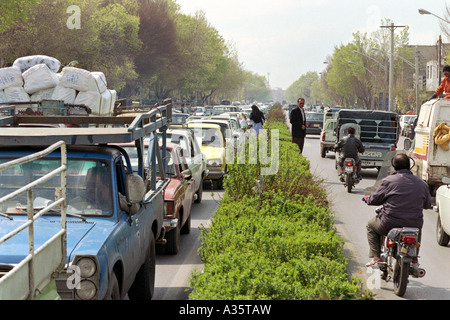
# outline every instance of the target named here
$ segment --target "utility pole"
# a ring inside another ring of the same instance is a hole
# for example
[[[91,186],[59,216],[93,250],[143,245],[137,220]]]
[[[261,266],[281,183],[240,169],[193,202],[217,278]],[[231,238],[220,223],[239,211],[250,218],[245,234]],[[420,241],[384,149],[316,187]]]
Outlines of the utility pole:
[[[391,42],[390,59],[389,80],[389,102],[388,111],[392,111],[393,104],[392,103],[393,94],[394,74],[394,43],[395,45],[394,38],[395,40],[394,33],[395,29],[401,27],[406,27],[404,26],[395,26],[393,22],[392,22],[390,26],[379,26],[382,28],[389,28],[391,32]]]

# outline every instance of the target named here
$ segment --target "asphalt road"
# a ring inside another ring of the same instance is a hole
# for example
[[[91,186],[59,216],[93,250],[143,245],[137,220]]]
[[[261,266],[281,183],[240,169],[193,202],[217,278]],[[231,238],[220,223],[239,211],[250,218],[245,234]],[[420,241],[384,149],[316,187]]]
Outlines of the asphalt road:
[[[191,233],[180,236],[180,248],[179,253],[175,255],[163,254],[158,254],[156,261],[156,269],[155,292],[152,300],[184,300],[188,299],[189,291],[189,280],[191,273],[195,270],[201,271],[203,267],[202,262],[198,253],[198,249],[200,246],[201,227],[208,228],[210,221],[214,214],[220,203],[220,199],[223,194],[223,190],[215,190],[207,189],[207,183],[205,183],[203,193],[202,202],[198,204],[194,202],[191,213]]]
[[[334,152],[329,152],[325,158],[321,158],[319,150],[320,143],[319,136],[307,135],[303,154],[310,162],[311,172],[323,179],[322,185],[326,188],[331,207],[335,217],[335,223],[336,229],[340,235],[346,242],[346,255],[349,259],[349,267],[351,273],[359,276],[367,287],[371,289],[376,294],[375,298],[382,300],[446,300],[450,299],[450,280],[448,266],[450,262],[450,246],[442,247],[438,245],[435,239],[437,213],[432,210],[424,210],[424,226],[419,260],[420,266],[426,270],[426,276],[419,279],[410,277],[407,291],[401,299],[393,293],[393,281],[387,282],[379,279],[378,269],[366,268],[365,263],[369,261],[368,252],[369,248],[365,228],[368,220],[375,215],[376,207],[368,205],[361,201],[365,188],[373,186],[376,181],[378,173],[377,169],[362,169],[363,179],[350,194],[339,180],[334,165]],[[402,138],[399,143],[399,147],[404,145]]]

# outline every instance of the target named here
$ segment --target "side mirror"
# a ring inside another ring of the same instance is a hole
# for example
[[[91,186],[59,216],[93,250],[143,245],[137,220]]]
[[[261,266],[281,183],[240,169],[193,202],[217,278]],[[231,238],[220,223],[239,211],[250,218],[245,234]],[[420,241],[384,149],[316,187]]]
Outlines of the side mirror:
[[[140,204],[142,201],[146,191],[145,184],[143,180],[139,175],[135,175],[127,174],[125,184],[125,195],[119,194],[119,200],[120,208],[125,211],[132,216],[138,212],[140,208]]]
[[[184,179],[189,180],[192,178],[192,173],[190,169],[187,169],[183,171],[182,170],[181,175]]]
[[[125,184],[126,190],[125,189],[127,201],[133,204],[134,203],[139,203],[142,201],[145,194],[145,184],[141,176],[128,174],[126,178]]]
[[[407,137],[404,141],[404,150],[410,150],[412,143],[413,142],[409,139]]]

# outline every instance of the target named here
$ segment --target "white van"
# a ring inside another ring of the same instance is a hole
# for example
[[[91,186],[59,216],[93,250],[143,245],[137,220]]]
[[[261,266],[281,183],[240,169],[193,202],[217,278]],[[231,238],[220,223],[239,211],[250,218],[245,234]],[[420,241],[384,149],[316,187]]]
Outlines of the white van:
[[[415,130],[415,136],[410,153],[415,162],[415,166],[412,170],[415,175],[423,179],[429,185],[431,194],[434,196],[436,189],[442,184],[441,179],[446,176],[450,176],[450,151],[446,151],[441,147],[435,144],[433,137],[435,128],[442,123],[446,123],[450,126],[450,100],[440,99],[434,99],[422,105],[418,117],[417,124]]]

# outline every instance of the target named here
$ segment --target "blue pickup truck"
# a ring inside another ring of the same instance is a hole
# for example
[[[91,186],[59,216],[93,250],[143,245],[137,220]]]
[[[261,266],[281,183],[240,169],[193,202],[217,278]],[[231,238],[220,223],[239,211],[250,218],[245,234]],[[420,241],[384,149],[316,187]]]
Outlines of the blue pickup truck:
[[[16,124],[0,131],[0,163],[4,163],[36,152],[58,141],[63,141],[67,146],[66,203],[67,260],[64,271],[56,277],[57,290],[62,299],[88,300],[105,299],[122,299],[128,294],[129,299],[151,299],[154,291],[155,275],[155,245],[159,242],[164,243],[164,229],[163,225],[164,209],[163,191],[168,182],[165,178],[156,181],[156,176],[145,171],[143,161],[144,155],[143,138],[157,130],[165,131],[167,124],[167,113],[171,106],[161,106],[134,119],[110,117],[68,117],[63,122],[85,123],[83,128],[19,127],[16,122],[26,121],[26,115],[18,121],[16,116],[0,117],[0,126]],[[30,205],[35,210],[54,201],[60,179],[56,177],[33,189],[33,193],[23,193],[0,206],[0,235],[8,233],[26,220]],[[37,180],[61,164],[61,151],[54,151],[47,156],[11,169],[0,171],[0,197],[20,188],[31,181]],[[10,269],[28,255],[28,232],[25,231],[0,246],[0,269]],[[33,222],[36,246],[47,241],[50,234],[60,227],[61,209],[55,208]],[[134,142],[140,156],[137,173],[133,171],[128,154],[121,148],[106,143]],[[89,121],[106,123],[131,122],[120,127],[89,128]],[[63,120],[56,117],[35,117],[34,121],[56,123]],[[152,157],[164,157],[157,148]]]

